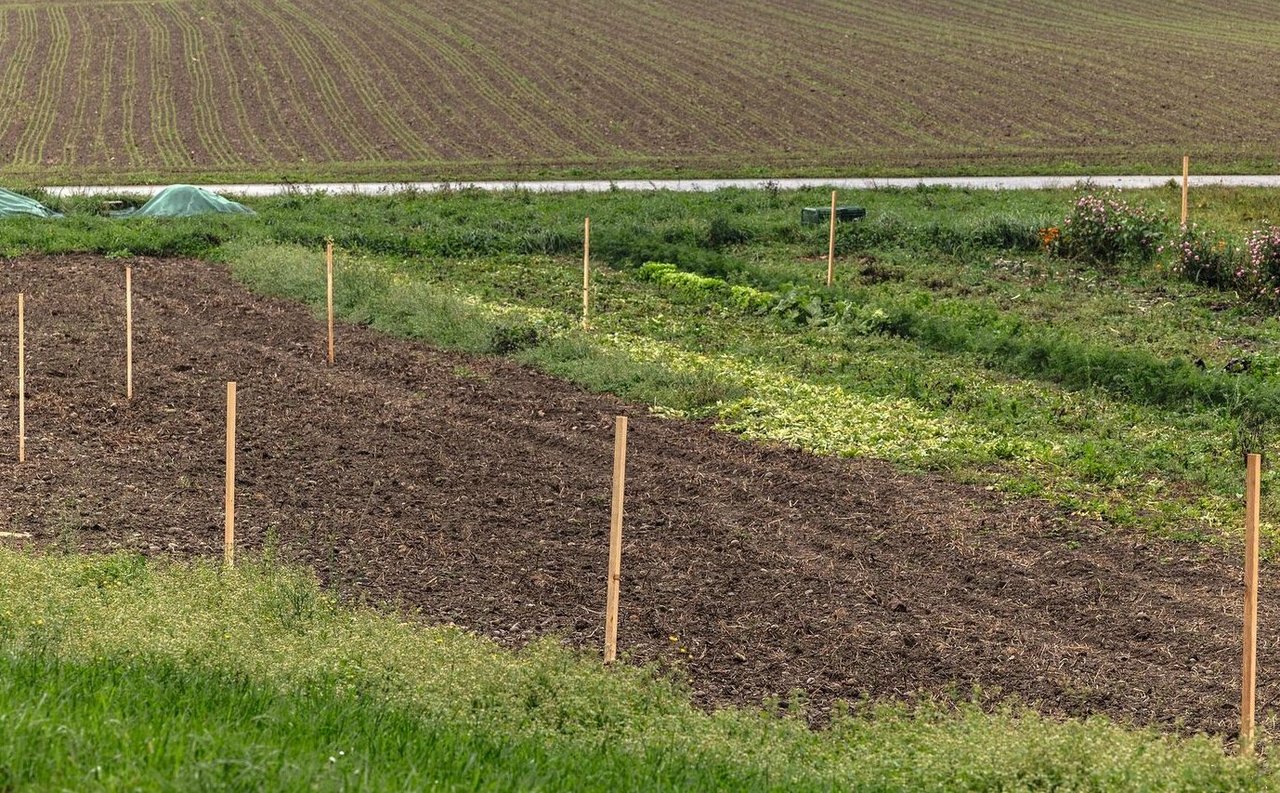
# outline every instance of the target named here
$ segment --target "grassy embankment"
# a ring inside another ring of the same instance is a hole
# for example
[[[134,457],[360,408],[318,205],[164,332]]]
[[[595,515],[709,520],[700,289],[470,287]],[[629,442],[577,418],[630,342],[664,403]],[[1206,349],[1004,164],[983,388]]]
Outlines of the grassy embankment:
[[[175,567],[122,556],[102,558],[36,557],[0,550],[0,750],[0,786],[6,789],[399,790],[711,790],[957,790],[1031,789],[1250,790],[1276,787],[1275,777],[1252,762],[1225,757],[1219,744],[1122,729],[1101,719],[1056,723],[1011,707],[987,715],[968,704],[932,703],[912,711],[893,706],[859,706],[822,732],[812,732],[796,714],[726,710],[710,715],[694,710],[677,686],[625,664],[609,671],[548,641],[511,653],[453,627],[422,628],[368,611],[339,607],[305,575],[280,570],[266,559],[227,573],[207,564]]]

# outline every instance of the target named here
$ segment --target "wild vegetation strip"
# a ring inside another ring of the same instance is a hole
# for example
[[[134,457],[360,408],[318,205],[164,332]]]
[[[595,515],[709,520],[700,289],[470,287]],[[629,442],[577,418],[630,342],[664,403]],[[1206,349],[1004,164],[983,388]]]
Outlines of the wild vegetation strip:
[[[0,131],[0,176],[29,182],[265,178],[464,178],[548,174],[673,174],[1168,171],[1190,150],[1200,171],[1276,171],[1277,87],[1270,75],[1280,31],[1260,5],[1247,2],[1181,5],[1158,12],[1130,4],[1100,12],[1081,0],[1046,9],[1028,0],[918,6],[902,0],[853,8],[838,3],[765,3],[746,0],[695,9],[635,1],[568,13],[546,0],[516,9],[494,3],[424,11],[401,3],[343,1],[252,3],[213,0],[203,3],[0,3],[0,103],[16,109]],[[94,124],[61,124],[58,119],[101,106],[127,108],[104,148]],[[84,28],[97,30],[116,54],[82,69],[74,35]]]
[[[1057,723],[1016,707],[987,713],[961,699],[923,703],[920,708],[863,704],[836,718],[827,731],[811,732],[794,710],[725,709],[709,715],[691,708],[680,686],[625,664],[607,670],[546,640],[512,653],[453,626],[421,628],[396,617],[341,606],[306,573],[282,567],[270,556],[228,572],[208,564],[174,565],[123,555],[107,557],[27,556],[0,548],[0,671],[0,781],[13,788],[83,788],[86,779],[106,788],[401,790],[407,787],[477,790],[573,789],[578,790],[822,790],[871,787],[881,790],[1049,789],[1234,791],[1276,789],[1275,774],[1252,762],[1224,756],[1221,743],[1122,729],[1101,718]]]

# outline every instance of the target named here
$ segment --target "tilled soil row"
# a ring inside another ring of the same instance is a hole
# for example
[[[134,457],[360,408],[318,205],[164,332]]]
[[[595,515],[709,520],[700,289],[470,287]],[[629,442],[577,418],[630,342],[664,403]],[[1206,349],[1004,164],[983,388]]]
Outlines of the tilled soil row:
[[[13,259],[0,268],[0,295],[26,292],[28,372],[27,463],[3,453],[10,526],[40,546],[211,556],[220,554],[225,380],[239,381],[239,537],[252,548],[274,534],[286,559],[309,565],[343,595],[418,608],[426,620],[454,622],[514,646],[546,634],[597,650],[602,640],[614,415],[631,417],[619,648],[631,662],[657,662],[684,670],[698,703],[749,704],[806,690],[815,722],[823,721],[834,700],[967,691],[974,685],[1023,698],[1051,714],[1105,713],[1126,721],[1232,733],[1238,693],[1241,576],[1238,561],[1206,548],[1138,540],[1035,500],[1015,501],[935,476],[906,475],[876,461],[832,459],[744,442],[702,423],[669,420],[501,360],[459,356],[356,327],[340,328],[338,365],[326,368],[323,326],[304,306],[252,296],[219,267],[196,261],[134,260],[136,398],[124,400],[122,263],[91,257]],[[1275,607],[1263,600],[1260,703],[1266,710],[1279,690],[1265,673],[1277,656]],[[16,383],[7,377],[0,438],[16,437]],[[0,333],[0,368],[13,372],[16,342]],[[13,301],[5,299],[0,321],[12,328]]]

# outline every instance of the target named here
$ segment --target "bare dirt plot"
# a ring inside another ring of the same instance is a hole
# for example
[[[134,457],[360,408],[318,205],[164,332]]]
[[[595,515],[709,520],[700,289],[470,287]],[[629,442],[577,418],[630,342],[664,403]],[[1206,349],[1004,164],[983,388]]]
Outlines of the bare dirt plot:
[[[220,554],[224,380],[240,382],[239,527],[248,547],[275,535],[286,558],[309,565],[346,596],[404,603],[431,621],[452,621],[514,645],[547,633],[596,649],[602,639],[613,415],[632,416],[620,638],[624,657],[682,668],[702,704],[748,703],[806,688],[819,721],[835,699],[998,687],[1061,714],[1105,713],[1136,722],[1232,733],[1238,691],[1240,574],[1235,560],[1199,547],[1138,542],[1033,501],[1014,502],[935,477],[906,476],[874,461],[827,459],[749,444],[697,423],[667,420],[502,361],[464,358],[358,328],[341,328],[338,367],[325,368],[323,324],[298,305],[251,297],[218,267],[195,261],[134,260],[138,397],[123,400],[122,262],[89,257],[15,259],[0,267],[0,296],[26,292],[29,372],[27,464],[2,456],[7,529],[34,534],[34,545],[216,556]],[[1263,597],[1261,668],[1276,662],[1276,609]],[[6,377],[0,438],[14,438],[16,393]],[[0,369],[13,371],[12,333],[0,333]],[[1280,689],[1265,673],[1259,703],[1268,711]],[[12,328],[12,300],[5,298],[0,327]]]

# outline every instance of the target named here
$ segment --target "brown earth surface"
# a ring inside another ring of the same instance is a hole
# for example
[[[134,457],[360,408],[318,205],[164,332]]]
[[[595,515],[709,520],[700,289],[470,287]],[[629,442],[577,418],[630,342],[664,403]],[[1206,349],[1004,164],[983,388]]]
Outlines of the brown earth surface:
[[[1271,2],[1248,0],[1167,4],[1154,14],[1150,2],[890,0],[853,4],[839,0],[728,0],[699,4],[661,0],[410,3],[387,0],[45,0],[0,0],[0,173],[34,183],[185,179],[386,178],[391,180],[598,174],[866,173],[895,171],[1140,169],[1172,173],[1188,152],[1198,173],[1234,167],[1274,169],[1280,127],[1280,25]]]
[[[408,605],[430,621],[451,621],[514,646],[546,634],[595,650],[602,641],[614,415],[631,416],[620,641],[624,658],[683,669],[700,704],[753,703],[804,688],[820,723],[836,698],[892,697],[981,686],[1032,701],[1049,714],[1108,714],[1122,720],[1230,734],[1237,714],[1241,575],[1235,558],[1205,547],[1138,540],[1037,501],[1015,501],[935,476],[906,475],[876,461],[832,459],[744,442],[702,423],[668,420],[501,360],[466,358],[355,327],[340,327],[338,365],[325,367],[323,324],[303,306],[251,296],[219,267],[195,261],[134,260],[137,397],[124,400],[123,262],[91,257],[10,259],[0,267],[1,327],[14,328],[15,292],[26,293],[28,459],[16,463],[16,381],[5,376],[0,426],[9,530],[32,533],[34,547],[137,550],[154,555],[221,555],[225,380],[239,381],[238,524],[242,545],[257,549],[271,533],[287,559],[310,565],[345,597]],[[1277,659],[1277,609],[1263,601],[1260,710],[1270,712],[1280,688],[1266,672]],[[13,332],[0,334],[0,368],[15,371]]]

